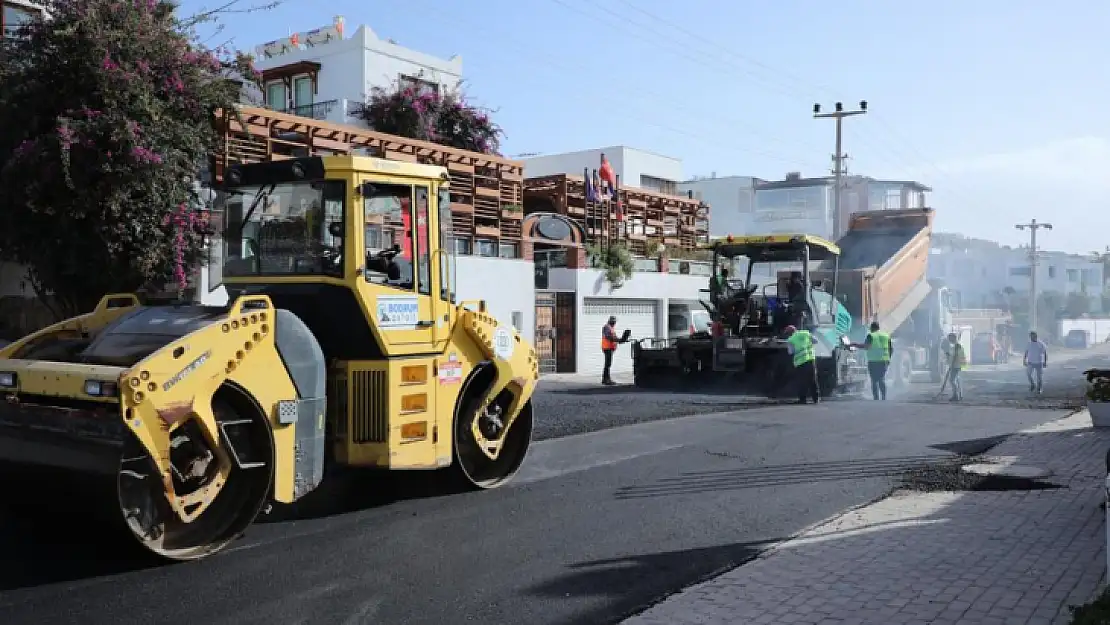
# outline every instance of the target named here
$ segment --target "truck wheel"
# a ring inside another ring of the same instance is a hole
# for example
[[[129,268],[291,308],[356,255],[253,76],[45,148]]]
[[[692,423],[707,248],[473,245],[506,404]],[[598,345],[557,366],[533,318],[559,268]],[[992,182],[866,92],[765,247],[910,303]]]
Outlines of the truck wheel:
[[[929,369],[930,381],[933,383],[940,383],[944,376],[944,355],[942,350],[938,346],[933,353],[929,363]]]
[[[892,383],[895,388],[905,388],[911,383],[912,379],[913,365],[911,356],[907,353],[896,353],[894,359],[891,363],[890,369],[888,375]]]

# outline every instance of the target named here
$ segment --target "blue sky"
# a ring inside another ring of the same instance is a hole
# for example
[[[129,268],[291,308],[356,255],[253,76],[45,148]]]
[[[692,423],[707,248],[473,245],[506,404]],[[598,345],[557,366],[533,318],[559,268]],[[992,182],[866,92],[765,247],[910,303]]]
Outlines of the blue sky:
[[[497,120],[506,129],[505,154],[547,153],[623,144],[682,158],[687,175],[753,175],[774,179],[791,170],[819,176],[829,170],[834,137],[832,121],[811,119],[812,104],[867,100],[872,113],[845,121],[845,145],[851,172],[883,177],[911,177],[932,186],[939,228],[1014,244],[1025,240],[1012,224],[1036,218],[1056,226],[1041,238],[1046,248],[1083,252],[1110,246],[1110,131],[1108,75],[1110,4],[1093,0],[1051,3],[1028,0],[936,0],[921,4],[867,0],[816,1],[511,0],[287,0],[274,10],[230,18],[221,37],[242,48],[330,23],[334,15],[343,15],[351,33],[361,23],[405,46],[443,57],[461,55],[469,95],[497,112]],[[183,0],[185,13],[217,3]]]

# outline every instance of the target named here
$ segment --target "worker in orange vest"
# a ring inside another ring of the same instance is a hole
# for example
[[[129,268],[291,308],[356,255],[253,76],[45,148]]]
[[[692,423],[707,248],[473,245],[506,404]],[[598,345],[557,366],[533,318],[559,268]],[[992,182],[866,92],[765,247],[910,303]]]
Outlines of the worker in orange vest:
[[[604,361],[602,385],[614,385],[615,383],[611,378],[610,370],[612,363],[613,355],[620,341],[616,333],[615,328],[617,320],[616,316],[610,316],[606,325],[603,326],[602,331],[601,348],[603,353]]]

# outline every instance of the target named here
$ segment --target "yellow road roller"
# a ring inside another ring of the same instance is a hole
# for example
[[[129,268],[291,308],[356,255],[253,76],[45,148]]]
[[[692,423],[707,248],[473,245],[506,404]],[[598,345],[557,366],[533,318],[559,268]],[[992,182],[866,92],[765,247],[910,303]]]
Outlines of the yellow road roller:
[[[244,532],[269,502],[292,503],[319,487],[329,467],[417,470],[439,469],[475,489],[505,485],[521,467],[533,434],[532,396],[539,373],[535,349],[513,328],[488,315],[484,302],[457,302],[449,181],[446,168],[356,156],[326,156],[239,165],[225,171],[226,196],[221,265],[228,306],[146,305],[134,294],[107,294],[92,312],[48,327],[0,349],[0,460],[101,476],[113,481],[120,518],[143,548],[161,558],[186,561],[214,554]]]

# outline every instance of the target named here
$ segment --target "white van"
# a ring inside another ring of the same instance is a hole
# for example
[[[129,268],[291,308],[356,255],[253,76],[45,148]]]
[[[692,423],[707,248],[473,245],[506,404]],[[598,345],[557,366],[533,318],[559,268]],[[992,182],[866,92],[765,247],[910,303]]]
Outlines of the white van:
[[[711,317],[704,308],[683,304],[671,304],[668,311],[668,339],[688,337],[698,333],[710,333]]]

